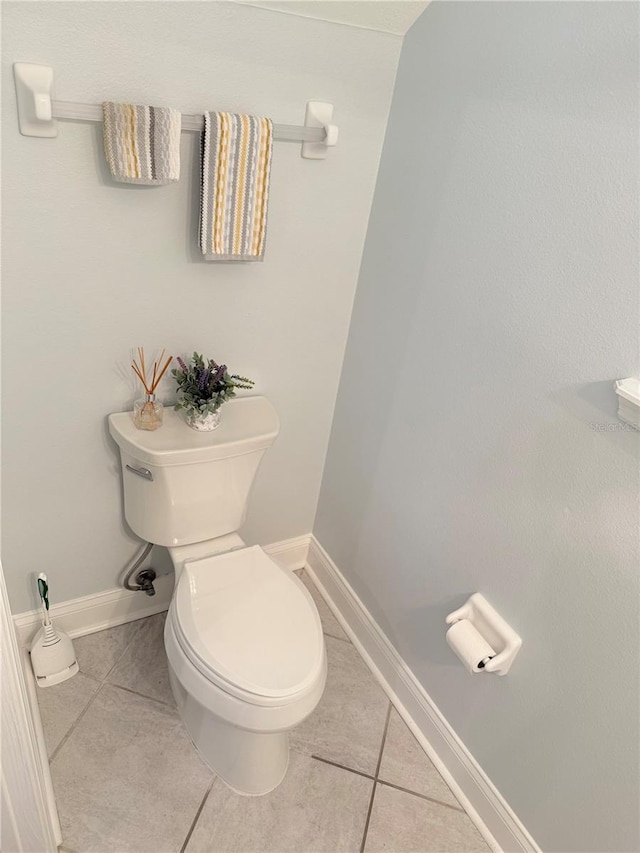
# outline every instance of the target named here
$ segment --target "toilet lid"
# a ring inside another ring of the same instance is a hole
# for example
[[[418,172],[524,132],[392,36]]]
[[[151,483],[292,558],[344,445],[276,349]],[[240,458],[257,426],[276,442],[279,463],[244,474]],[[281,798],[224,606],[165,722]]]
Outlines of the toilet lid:
[[[221,678],[231,686],[262,697],[286,697],[303,690],[316,680],[323,664],[323,634],[318,612],[308,591],[297,577],[271,560],[258,545],[192,561],[186,561],[176,589],[175,606],[177,621],[187,645],[186,652],[196,666],[215,681]]]

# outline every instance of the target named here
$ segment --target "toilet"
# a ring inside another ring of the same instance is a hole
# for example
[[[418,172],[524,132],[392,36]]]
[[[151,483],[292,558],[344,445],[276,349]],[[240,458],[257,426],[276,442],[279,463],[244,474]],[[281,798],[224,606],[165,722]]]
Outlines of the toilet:
[[[286,774],[289,752],[288,733],[315,709],[324,691],[327,667],[324,640],[318,612],[308,590],[294,573],[275,562],[258,546],[247,547],[237,532],[244,522],[250,489],[263,454],[280,431],[276,410],[264,396],[234,398],[223,406],[221,425],[213,432],[195,432],[174,410],[165,410],[163,427],[153,432],[135,429],[131,411],[109,415],[109,430],[120,449],[124,489],[124,511],[129,526],[142,539],[168,548],[175,570],[176,583],[165,625],[164,638],[171,686],[182,721],[202,759],[237,793],[261,796],[276,788]]]

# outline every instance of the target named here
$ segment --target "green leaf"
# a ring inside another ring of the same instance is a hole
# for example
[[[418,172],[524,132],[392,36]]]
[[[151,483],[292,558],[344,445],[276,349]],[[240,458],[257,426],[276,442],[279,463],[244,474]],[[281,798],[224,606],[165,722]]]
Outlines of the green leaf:
[[[49,610],[48,591],[48,584],[42,579],[38,578],[38,585],[39,593],[44,603],[47,610]]]

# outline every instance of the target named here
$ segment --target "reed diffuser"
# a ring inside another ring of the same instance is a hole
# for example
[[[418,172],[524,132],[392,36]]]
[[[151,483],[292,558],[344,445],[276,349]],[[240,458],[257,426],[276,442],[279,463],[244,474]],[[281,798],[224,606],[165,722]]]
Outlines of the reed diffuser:
[[[147,370],[145,360],[144,348],[138,347],[138,363],[134,358],[131,366],[142,384],[145,391],[144,397],[137,399],[134,403],[133,418],[135,427],[142,430],[157,430],[163,423],[163,405],[156,400],[156,389],[172,361],[172,356],[168,356],[163,366],[165,352],[164,348],[159,358],[153,362],[150,379],[147,379]]]

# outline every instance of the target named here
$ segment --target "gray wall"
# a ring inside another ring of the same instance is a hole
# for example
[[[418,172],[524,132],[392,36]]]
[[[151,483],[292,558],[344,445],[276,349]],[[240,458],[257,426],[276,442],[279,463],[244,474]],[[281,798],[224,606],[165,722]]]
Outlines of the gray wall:
[[[405,39],[366,244],[314,532],[454,728],[545,851],[638,851],[638,555],[638,436],[618,428],[613,381],[638,373],[638,11],[636,3],[435,3],[426,10]],[[508,677],[471,677],[445,645],[444,616],[479,589],[523,636],[523,649]]]

